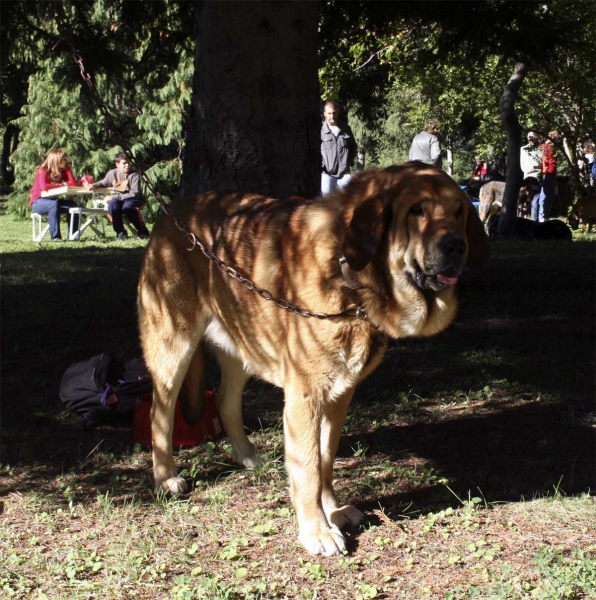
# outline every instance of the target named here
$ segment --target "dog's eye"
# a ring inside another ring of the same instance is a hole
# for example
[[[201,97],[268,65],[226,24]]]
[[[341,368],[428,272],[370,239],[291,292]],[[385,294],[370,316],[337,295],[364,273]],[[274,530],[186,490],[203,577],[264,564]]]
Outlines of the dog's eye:
[[[463,216],[463,208],[461,205],[456,213],[456,217],[460,218],[461,217]]]
[[[411,214],[415,216],[423,216],[424,212],[421,205],[415,205],[410,208],[410,214]]]

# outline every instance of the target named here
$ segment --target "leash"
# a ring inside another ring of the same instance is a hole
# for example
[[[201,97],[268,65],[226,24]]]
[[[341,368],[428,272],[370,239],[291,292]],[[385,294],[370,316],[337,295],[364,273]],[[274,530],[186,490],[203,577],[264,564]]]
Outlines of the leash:
[[[314,312],[292,303],[285,299],[276,297],[266,289],[258,287],[248,276],[242,274],[239,269],[231,266],[217,257],[214,252],[193,233],[189,231],[185,223],[179,219],[149,178],[144,172],[137,170],[142,180],[156,199],[164,213],[172,219],[175,225],[186,237],[186,250],[190,252],[197,248],[225,274],[242,284],[251,291],[256,292],[264,301],[272,301],[278,308],[292,312],[301,317],[328,320],[347,317],[369,322],[374,328],[379,329],[368,319],[368,314],[356,292],[363,287],[356,281],[356,277],[343,256],[339,259],[340,269],[348,287],[341,286],[341,291],[355,306],[339,313]],[[74,60],[79,68],[81,77],[89,89],[93,99],[112,130],[117,134],[120,144],[130,157],[130,161],[135,167],[134,154],[130,146],[106,106],[94,83],[93,79],[84,66],[83,60],[74,43],[62,2],[57,0],[53,3],[56,21],[60,35],[68,46]]]

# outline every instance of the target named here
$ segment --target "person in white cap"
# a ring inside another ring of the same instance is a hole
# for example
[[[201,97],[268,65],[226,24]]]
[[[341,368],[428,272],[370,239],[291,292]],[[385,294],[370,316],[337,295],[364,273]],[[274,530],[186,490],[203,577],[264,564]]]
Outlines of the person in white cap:
[[[527,135],[528,144],[522,147],[520,153],[520,166],[523,173],[523,179],[530,177],[534,177],[539,183],[542,167],[542,152],[539,144],[540,140],[538,135],[531,130]]]

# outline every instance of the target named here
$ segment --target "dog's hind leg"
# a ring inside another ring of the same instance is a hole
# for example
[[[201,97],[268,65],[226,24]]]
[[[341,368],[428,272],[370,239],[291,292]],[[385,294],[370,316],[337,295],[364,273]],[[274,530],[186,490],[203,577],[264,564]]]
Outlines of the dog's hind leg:
[[[206,319],[196,301],[196,294],[187,282],[191,276],[183,262],[177,261],[175,255],[164,252],[156,261],[155,256],[163,247],[157,249],[149,247],[139,282],[139,328],[144,357],[153,381],[153,401],[151,411],[151,422],[153,453],[153,471],[156,490],[176,494],[185,493],[187,488],[184,478],[178,477],[173,455],[173,437],[174,417],[177,398],[185,378],[187,382],[187,406],[194,404],[192,399],[197,397],[199,384],[197,368],[202,357],[198,348],[206,326]],[[175,272],[181,273],[181,277],[166,276]],[[195,388],[194,394],[189,392],[191,386]],[[192,372],[187,376],[190,367]]]
[[[355,390],[354,388],[344,393],[340,398],[324,403],[322,407],[321,439],[322,504],[326,516],[330,524],[340,529],[346,526],[359,524],[364,517],[363,513],[351,505],[339,506],[332,484],[333,476],[333,466],[348,408]]]
[[[175,338],[162,340],[161,350],[158,362],[150,366],[153,379],[153,402],[151,412],[152,438],[153,448],[153,467],[156,491],[160,490],[176,495],[185,493],[188,489],[185,480],[177,475],[177,470],[173,455],[173,433],[175,409],[177,398],[190,366],[196,366],[198,360],[197,348],[199,344],[200,332],[195,330],[194,339],[188,339],[179,333]],[[194,374],[187,378],[187,382],[197,378]]]
[[[221,380],[220,387],[217,397],[217,403],[224,428],[232,446],[232,458],[235,462],[248,468],[255,468],[259,463],[254,447],[249,440],[244,429],[242,414],[242,394],[246,383],[250,377],[244,368],[242,362],[237,358],[224,351],[216,349],[217,358],[221,368]]]
[[[193,427],[201,421],[204,411],[204,348],[202,343],[199,343],[191,360],[181,389],[178,397],[181,405],[181,410],[183,418],[190,427]]]

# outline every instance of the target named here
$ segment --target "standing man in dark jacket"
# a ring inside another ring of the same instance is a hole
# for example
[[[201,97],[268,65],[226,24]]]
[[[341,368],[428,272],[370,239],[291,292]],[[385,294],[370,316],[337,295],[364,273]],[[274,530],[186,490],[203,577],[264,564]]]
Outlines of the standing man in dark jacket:
[[[103,179],[95,183],[86,185],[89,190],[98,187],[112,187],[116,193],[104,199],[108,201],[108,213],[111,219],[113,227],[119,240],[125,239],[128,237],[123,225],[122,214],[126,215],[129,220],[138,232],[140,238],[149,237],[149,232],[140,215],[140,208],[144,205],[145,201],[142,195],[140,186],[141,180],[139,173],[132,168],[126,154],[122,152],[115,155],[115,169],[110,170]]]
[[[348,124],[337,121],[338,107],[335,102],[330,100],[324,104],[324,120],[321,131],[321,144],[322,166],[321,191],[322,195],[326,195],[337,187],[344,187],[351,178],[350,169],[354,164],[357,148],[353,134]]]

